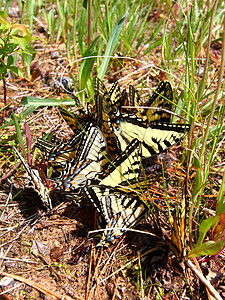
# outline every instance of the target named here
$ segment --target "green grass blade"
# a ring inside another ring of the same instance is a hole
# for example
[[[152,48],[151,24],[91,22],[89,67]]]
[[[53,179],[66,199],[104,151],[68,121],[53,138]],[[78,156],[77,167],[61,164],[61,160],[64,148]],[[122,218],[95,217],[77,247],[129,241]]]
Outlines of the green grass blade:
[[[80,90],[83,90],[86,86],[86,84],[91,75],[91,70],[92,72],[93,65],[96,59],[96,57],[91,58],[91,56],[96,56],[97,54],[97,52],[93,50],[96,46],[99,39],[99,35],[88,48],[84,53],[84,57],[87,59],[82,60],[82,62],[79,73],[79,86]]]
[[[14,123],[17,137],[20,147],[24,155],[25,155],[25,150],[24,148],[22,135],[20,126],[18,120],[18,119],[15,114],[16,113],[12,112],[13,121]]]
[[[23,112],[21,117],[20,118],[20,119],[24,120],[23,119],[31,114],[36,108],[35,106],[31,106],[29,107]],[[6,123],[0,127],[0,130],[5,128],[14,124],[14,123],[13,119],[12,121],[10,121]]]
[[[105,56],[102,62],[100,69],[98,73],[98,77],[102,80],[104,76],[110,59],[109,55],[110,57],[119,39],[119,35],[122,29],[127,13],[127,11],[124,16],[120,19],[114,28],[110,36],[106,49],[104,56]]]
[[[82,10],[81,10],[79,26],[78,33],[78,42],[80,50],[81,55],[83,58],[84,48],[84,29],[86,26],[85,22],[87,14],[87,0],[84,0],[82,6]]]
[[[34,0],[30,0],[29,2],[28,0],[29,18],[29,23],[31,34],[33,31],[33,26],[34,8],[35,2]]]
[[[225,200],[224,196],[225,190],[225,171],[223,174],[223,177],[220,189],[219,190],[218,199],[216,209],[216,211],[218,215],[224,213],[225,211]]]
[[[26,107],[35,106],[33,107],[46,106],[59,106],[63,104],[64,105],[76,105],[76,100],[72,99],[47,99],[49,98],[42,99],[31,96],[26,96],[21,99],[21,105]]]

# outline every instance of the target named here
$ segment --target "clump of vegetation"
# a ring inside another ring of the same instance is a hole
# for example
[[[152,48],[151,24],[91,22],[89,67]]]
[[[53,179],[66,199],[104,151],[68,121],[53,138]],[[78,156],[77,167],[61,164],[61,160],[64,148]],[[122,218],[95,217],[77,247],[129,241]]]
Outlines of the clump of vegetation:
[[[12,22],[7,21],[7,15],[4,11],[0,11],[0,79],[3,83],[4,101],[5,106],[3,109],[3,114],[1,120],[1,125],[3,124],[7,102],[7,97],[6,78],[10,73],[12,77],[15,73],[21,77],[23,76],[22,70],[16,65],[18,53],[26,53],[26,55],[32,55],[31,51],[34,52],[33,48],[29,46],[32,40],[31,35],[27,29],[24,24],[15,24]],[[26,63],[26,61],[23,62]]]
[[[62,124],[53,105],[60,104],[75,105],[63,92],[58,94],[44,86],[43,82],[39,85],[40,89],[36,91],[35,83],[22,100],[23,112],[14,113],[15,107],[10,107],[13,119],[3,124],[6,107],[10,105],[7,101],[7,91],[6,84],[8,73],[22,77],[22,67],[27,66],[28,80],[34,52],[32,46],[33,38],[29,32],[34,32],[37,21],[45,27],[44,34],[48,44],[43,47],[51,52],[49,44],[60,52],[61,65],[44,51],[40,54],[39,62],[49,64],[42,72],[46,74],[50,72],[53,77],[66,75],[72,78],[75,92],[79,99],[75,106],[86,106],[86,102],[93,102],[93,77],[97,75],[110,83],[120,79],[124,88],[134,84],[141,93],[150,96],[152,87],[164,80],[168,80],[174,88],[174,122],[181,115],[191,128],[185,145],[172,154],[178,158],[169,168],[165,168],[162,179],[156,187],[152,185],[150,193],[159,212],[159,222],[167,234],[165,239],[169,242],[174,220],[184,217],[187,221],[182,223],[177,229],[178,238],[183,238],[179,245],[184,254],[183,260],[192,268],[191,259],[195,257],[197,266],[210,260],[216,265],[215,257],[219,257],[224,265],[224,259],[219,256],[225,248],[225,228],[224,224],[225,208],[224,196],[225,190],[224,153],[225,126],[224,119],[224,84],[223,79],[225,52],[224,2],[218,0],[211,4],[201,1],[181,1],[171,4],[164,1],[123,1],[83,1],[81,5],[78,1],[71,3],[66,1],[19,1],[23,23],[29,25],[29,29],[24,25],[7,21],[5,12],[0,12],[0,79],[3,84],[4,103],[1,121],[7,137],[0,143],[5,146],[1,153],[1,157],[9,156],[8,160],[2,159],[2,166],[9,174],[15,161],[11,156],[11,139],[14,144],[19,143],[25,154],[26,140],[30,152],[32,137],[36,138],[52,127],[57,133],[68,132]],[[71,269],[71,278],[83,276],[87,283],[86,299],[89,294],[101,298],[98,283],[107,281],[107,288],[104,295],[116,299],[116,291],[121,280],[125,288],[129,286],[126,275],[129,274],[135,291],[143,299],[148,295],[155,298],[166,297],[166,281],[161,272],[158,277],[154,268],[154,278],[140,255],[127,249],[126,254],[122,251],[117,255],[110,257],[98,254],[92,249],[89,265],[83,256],[86,278],[80,270],[75,274],[69,264],[64,268]],[[186,186],[186,210],[181,213],[179,204],[182,198],[183,186]],[[196,296],[186,282],[186,297]],[[86,251],[88,247],[76,248],[80,256]],[[169,261],[169,267],[173,276],[174,261]],[[57,231],[59,239],[65,244],[64,235]],[[22,53],[22,64],[17,59],[18,52]],[[75,253],[72,257],[73,263],[79,261]],[[36,150],[33,160],[29,159],[29,163],[35,164]],[[195,289],[205,294],[196,283]],[[66,224],[63,214],[58,216]],[[154,257],[151,261],[155,268]],[[91,273],[95,276],[91,282]],[[217,293],[213,296],[220,299]],[[76,243],[80,242],[76,235]],[[183,271],[176,269],[174,273]],[[18,90],[21,84],[16,84]],[[74,243],[75,238],[69,242]]]

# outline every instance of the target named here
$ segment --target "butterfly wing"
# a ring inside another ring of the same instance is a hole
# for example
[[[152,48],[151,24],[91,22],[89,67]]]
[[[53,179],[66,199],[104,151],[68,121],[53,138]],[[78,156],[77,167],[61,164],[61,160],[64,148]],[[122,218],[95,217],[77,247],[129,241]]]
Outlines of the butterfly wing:
[[[159,85],[155,91],[154,91],[152,96],[147,100],[146,105],[151,108],[146,110],[147,120],[149,124],[152,122],[167,122],[167,123],[171,122],[171,113],[168,111],[171,111],[173,99],[173,93],[172,88],[169,82],[165,81],[164,81],[159,84]]]
[[[107,118],[113,115],[117,109],[116,105],[115,104],[110,97],[106,88],[102,81],[98,78],[96,77],[94,81],[95,95],[99,97],[101,105],[99,105],[99,107],[101,106],[101,113],[104,114],[107,122]],[[118,83],[116,82],[112,88],[114,90],[111,90],[111,95],[113,95],[113,91],[116,90],[117,90],[116,95],[118,92],[117,86],[118,88]],[[120,98],[117,96],[113,98]],[[114,99],[114,101],[118,101],[116,100]]]
[[[149,124],[153,122],[167,122],[167,123],[171,122],[171,113],[170,113],[172,105],[173,98],[173,94],[171,86],[169,82],[163,81],[159,85],[151,97],[143,102],[137,90],[131,85],[129,87],[129,91],[130,105],[137,108],[133,111],[135,115],[141,118]]]
[[[130,102],[130,106],[133,107],[131,110],[127,110],[127,112],[131,113],[132,112],[138,117],[144,119],[142,120],[146,120],[147,119],[146,110],[145,108],[141,108],[145,104],[142,101],[138,92],[131,84],[129,87],[129,94]]]
[[[58,108],[63,118],[74,132],[82,127],[85,123],[86,122],[90,121],[90,117],[89,115],[84,113],[81,115],[76,115],[72,113],[60,106]]]
[[[119,109],[121,109],[122,104],[123,106],[123,101],[124,101],[122,97],[121,90],[120,92],[120,87],[118,81],[116,81],[113,85],[109,91],[108,95],[109,95],[110,100],[112,104],[113,105],[114,105]],[[123,98],[125,95],[123,90],[123,92]]]
[[[89,123],[89,124],[81,139],[76,152],[77,154],[75,158],[67,162],[66,167],[61,173],[57,180],[57,188],[63,191],[68,192],[73,192],[83,186],[87,184],[89,180],[95,177],[98,173],[102,172],[105,164],[109,162],[107,160],[106,143],[104,137],[101,131],[98,126],[93,123]]]
[[[140,118],[134,115],[119,113],[117,113],[117,116],[111,120],[116,138],[118,147],[123,151],[126,149],[127,144],[134,139],[138,139],[141,144],[141,150],[142,158],[147,158],[159,153],[165,151],[182,140],[185,136],[189,129],[189,125],[177,124],[173,124],[154,122],[149,125]]]
[[[76,130],[75,132],[67,142],[63,143],[54,144],[43,139],[44,138],[39,138],[36,143],[35,146],[40,149],[45,158],[48,162],[54,169],[58,173],[59,173],[64,169],[65,169],[67,162],[70,161],[74,160],[77,156],[79,151],[78,146],[80,142],[83,138],[85,132],[89,125],[89,123],[85,123],[82,128]]]
[[[96,123],[100,128],[106,140],[110,159],[114,159],[117,155],[121,154],[120,153],[119,149],[115,146],[116,144],[116,139],[112,129],[111,124],[108,122],[108,118],[107,113],[113,114],[115,107],[110,105],[112,104],[111,100],[105,86],[101,80],[97,78],[96,77],[94,81],[95,97],[95,104],[96,108],[95,117]],[[118,86],[116,83],[110,91],[111,94],[115,99],[119,97],[117,96],[116,96],[118,92]]]
[[[108,162],[106,166],[107,171],[99,174],[97,176],[92,184],[97,181],[99,184],[108,186],[108,185],[113,187],[118,186],[129,185],[129,181],[137,181],[140,171],[140,159],[141,161],[140,152],[140,144],[138,140],[134,138],[121,154],[115,159],[111,162]]]
[[[97,246],[102,246],[107,247],[113,244],[122,235],[125,230],[134,227],[148,215],[148,208],[146,204],[136,195],[132,193],[123,193],[118,189],[113,188],[101,185],[95,186],[85,187],[85,192],[90,201],[92,201],[97,209],[106,221],[107,225],[102,236],[101,240]]]

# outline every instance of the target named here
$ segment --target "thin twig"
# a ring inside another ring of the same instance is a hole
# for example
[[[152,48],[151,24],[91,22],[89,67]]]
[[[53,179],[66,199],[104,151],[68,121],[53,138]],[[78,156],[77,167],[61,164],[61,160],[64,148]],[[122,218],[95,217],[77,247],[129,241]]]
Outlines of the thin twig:
[[[217,300],[223,300],[218,293],[210,283],[197,268],[189,259],[186,263],[187,263],[187,264],[191,269],[198,277],[203,283],[205,286],[210,292],[213,297]]]
[[[1,183],[1,182],[11,176],[16,169],[20,166],[21,162],[18,162],[18,163],[14,165],[10,171],[3,175],[0,179],[0,185]]]
[[[91,276],[92,268],[92,264],[93,250],[95,248],[92,248],[91,253],[90,259],[89,270],[87,284],[86,294],[86,298],[84,299],[88,300],[89,296],[89,291]]]
[[[12,278],[16,280],[24,283],[34,288],[44,294],[48,296],[52,299],[61,300],[76,300],[74,299],[84,300],[84,299],[78,296],[74,296],[77,298],[72,298],[69,296],[60,294],[49,290],[43,286],[33,281],[17,275],[15,275],[0,271],[0,275],[2,276],[6,276]]]

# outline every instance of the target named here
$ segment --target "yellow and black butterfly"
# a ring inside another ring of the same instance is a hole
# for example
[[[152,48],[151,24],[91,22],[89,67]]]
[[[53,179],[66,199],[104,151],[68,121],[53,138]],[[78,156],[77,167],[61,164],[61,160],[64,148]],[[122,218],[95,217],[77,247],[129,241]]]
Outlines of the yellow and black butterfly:
[[[35,187],[35,190],[38,194],[39,195],[42,202],[48,209],[52,209],[52,205],[50,195],[49,196],[50,192],[49,189],[43,184],[41,179],[37,170],[35,170],[31,169],[27,162],[24,159],[15,147],[13,147],[14,150],[17,155],[22,163],[28,175],[30,176],[33,183]]]
[[[98,78],[94,78],[95,86],[95,91],[99,92],[101,97],[104,99],[103,108],[109,118],[113,117],[118,110],[122,112],[132,113],[141,118],[148,123],[155,122],[170,122],[172,114],[170,113],[173,101],[173,95],[172,88],[169,82],[165,81],[161,82],[157,88],[150,97],[141,98],[137,90],[131,85],[129,87],[129,98],[125,88],[121,94],[119,84],[117,80],[109,91],[108,93],[103,82]]]
[[[67,142],[56,141],[58,143],[54,143],[50,142],[43,138],[39,138],[36,143],[35,146],[40,149],[45,158],[50,166],[52,166],[54,170],[58,173],[59,173],[64,169],[65,169],[67,162],[74,160],[78,155],[78,151],[79,153],[78,147],[85,135],[86,130],[91,126],[91,122],[84,123],[82,128],[76,130],[75,132]]]
[[[89,201],[93,202],[97,210],[105,220],[106,224],[106,227],[101,236],[101,239],[97,246],[109,247],[115,243],[127,229],[135,227],[140,222],[148,217],[149,211],[148,207],[138,194],[131,192],[124,192],[117,188],[113,188],[108,186],[102,185],[92,185],[84,187],[84,192],[86,196]],[[98,238],[99,234],[93,236],[94,238]]]
[[[98,93],[100,94],[103,111],[108,119],[109,128],[114,132],[114,137],[112,133],[111,135],[116,142],[114,142],[114,151],[121,152],[125,150],[127,145],[134,139],[136,138],[141,142],[142,152],[142,158],[148,158],[154,155],[165,151],[180,141],[184,138],[189,129],[189,125],[177,124],[172,124],[162,121],[170,121],[170,116],[164,111],[161,115],[158,110],[154,110],[149,114],[147,110],[146,120],[132,113],[123,113],[116,105],[117,102],[111,99],[102,81],[96,78],[95,81],[98,84],[96,88]],[[172,101],[172,90],[169,82],[165,82],[160,85],[148,102],[149,104],[169,108],[171,103],[165,105],[163,95]],[[139,100],[133,99],[134,104],[138,104]],[[137,93],[133,93],[136,95],[130,97],[139,97]]]
[[[67,161],[66,167],[61,171],[60,175],[57,179],[57,187],[66,192],[70,192],[75,191],[79,188],[87,184],[88,181],[96,177],[96,175],[104,170],[105,166],[108,161],[107,159],[106,144],[104,137],[101,131],[97,125],[91,123],[87,129],[85,134],[79,144],[76,157],[74,159]]]
[[[81,128],[87,122],[93,121],[92,115],[84,112],[85,111],[81,110],[79,116],[78,114],[76,115],[73,113],[67,110],[61,106],[58,107],[58,108],[61,114],[64,119],[74,132],[75,132]]]
[[[78,193],[83,186],[100,185],[109,185],[113,187],[118,186],[125,188],[124,186],[127,185],[127,190],[135,187],[138,183],[137,177],[138,178],[140,171],[140,160],[139,147],[137,147],[140,143],[136,140],[131,142],[123,153],[111,162],[110,160],[104,166],[104,171],[99,161],[104,158],[103,151],[99,151],[99,147],[102,147],[101,139],[97,138],[97,142],[93,135],[93,146],[88,145],[88,149],[84,147],[83,148],[85,154],[83,159],[82,155],[77,158],[75,163],[72,159],[72,161],[68,161],[65,169],[56,180],[57,180],[57,188],[61,189],[68,198],[76,198]],[[129,188],[128,182],[134,183]],[[155,180],[153,176],[151,180]]]
[[[128,145],[124,151],[117,157],[113,161],[109,161],[105,166],[105,171],[97,174],[91,181],[89,181],[88,185],[103,185],[112,187],[116,187],[125,192],[134,191],[134,190],[138,193],[149,187],[152,183],[156,181],[160,174],[152,174],[148,176],[140,177],[141,169],[141,163],[140,143],[137,139],[133,139]]]
[[[120,92],[120,88],[117,82],[113,85],[108,94],[107,90],[102,82],[98,79],[94,80],[95,94],[94,96],[95,100],[95,104],[92,108],[89,103],[87,106],[87,113],[82,115],[78,116],[72,113],[61,107],[59,107],[60,112],[62,116],[74,132],[87,122],[93,122],[99,127],[103,134],[107,142],[108,155],[111,160],[120,154],[119,150],[115,146],[116,140],[113,132],[109,125],[108,121],[108,117],[105,115],[104,110],[102,106],[103,100],[107,101],[112,98],[118,104],[121,96]]]
[[[183,140],[189,129],[189,125],[154,122],[149,125],[142,119],[137,117],[136,115],[124,114],[118,111],[116,115],[109,121],[112,125],[117,141],[117,147],[122,151],[126,148],[127,144],[133,139],[136,138],[140,141],[142,149],[141,150],[143,158],[148,158],[156,154],[162,153],[174,145]]]
[[[115,147],[116,143],[116,139],[114,133],[110,124],[108,121],[108,118],[104,111],[104,109],[103,105],[111,101],[111,97],[113,99],[112,101],[116,103],[120,100],[120,96],[121,96],[119,87],[118,82],[115,83],[110,90],[108,94],[108,92],[104,85],[102,81],[97,78],[95,78],[94,82],[95,96],[94,94],[96,111],[95,114],[95,118],[96,122],[99,126],[102,131],[107,143],[108,153],[111,160],[113,160],[116,156],[120,155],[121,151],[117,148]]]
[[[172,107],[173,97],[173,93],[172,88],[169,82],[163,80],[159,85],[150,98],[145,97],[145,99],[141,100],[140,96],[136,89],[131,85],[129,87],[129,91],[130,105],[136,107],[135,115],[141,118],[149,124],[153,122],[163,122],[170,123],[172,114],[170,112]]]
[[[104,137],[98,126],[91,122],[88,122],[84,124],[82,129],[77,130],[67,143],[51,147],[51,143],[47,142],[43,140],[39,140],[36,146],[40,148],[45,155],[49,163],[59,172],[59,176],[51,179],[56,182],[56,188],[66,192],[76,191],[81,187],[86,184],[87,181],[95,177],[96,174],[102,172],[104,169],[104,165],[109,161],[107,160],[106,143]],[[44,153],[47,152],[47,155]]]

